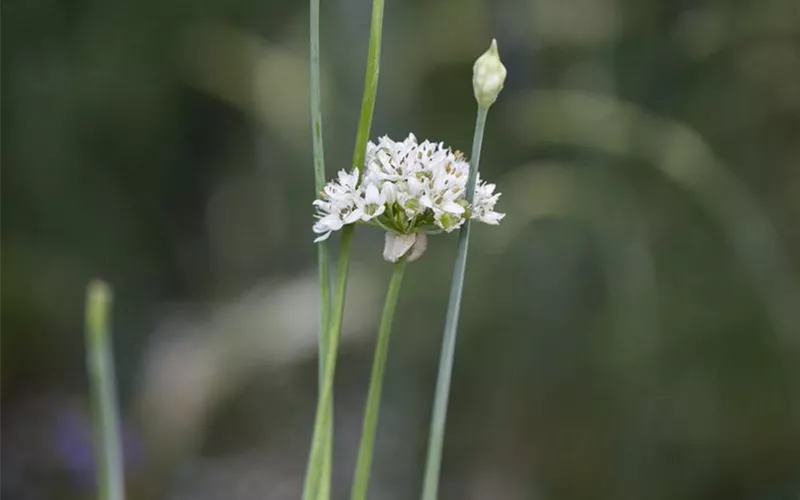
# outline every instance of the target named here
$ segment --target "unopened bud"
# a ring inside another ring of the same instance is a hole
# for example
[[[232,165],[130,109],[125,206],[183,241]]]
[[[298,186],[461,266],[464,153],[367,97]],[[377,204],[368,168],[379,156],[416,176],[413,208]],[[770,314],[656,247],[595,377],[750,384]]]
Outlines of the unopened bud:
[[[489,49],[476,60],[473,69],[473,87],[475,96],[479,106],[488,107],[493,104],[503,87],[507,72],[500,59],[497,46],[497,41],[493,39]]]

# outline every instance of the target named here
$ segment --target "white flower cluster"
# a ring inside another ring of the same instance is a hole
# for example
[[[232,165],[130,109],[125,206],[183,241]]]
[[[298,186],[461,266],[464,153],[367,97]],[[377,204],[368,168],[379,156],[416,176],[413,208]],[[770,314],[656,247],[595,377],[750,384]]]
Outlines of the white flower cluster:
[[[488,224],[497,225],[504,215],[493,210],[501,193],[494,193],[495,185],[483,183],[478,175],[472,204],[468,203],[465,196],[470,165],[459,152],[453,152],[441,143],[419,142],[411,133],[403,142],[396,142],[384,136],[377,144],[369,143],[366,152],[365,169],[360,184],[358,167],[349,173],[343,170],[338,173],[338,180],[329,182],[314,202],[317,212],[317,220],[313,227],[314,232],[320,235],[315,242],[327,239],[332,231],[337,231],[346,225],[361,222],[381,227],[388,232],[384,257],[394,262],[412,249],[409,260],[416,258],[425,250],[425,233],[450,232],[462,226],[467,219],[475,219]]]

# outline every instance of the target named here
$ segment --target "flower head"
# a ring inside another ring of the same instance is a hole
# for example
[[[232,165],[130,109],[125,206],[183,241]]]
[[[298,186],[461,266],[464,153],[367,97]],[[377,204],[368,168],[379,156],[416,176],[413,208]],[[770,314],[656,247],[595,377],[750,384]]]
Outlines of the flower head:
[[[371,141],[367,147],[363,176],[359,185],[359,168],[354,168],[352,172],[340,171],[337,180],[328,183],[314,202],[317,212],[314,232],[320,235],[315,241],[321,241],[347,224],[364,223],[381,227],[387,231],[386,245],[383,256],[392,262],[407,255],[410,261],[419,257],[427,246],[426,233],[452,232],[462,226],[468,218],[497,225],[504,215],[493,210],[500,196],[495,190],[495,185],[483,183],[478,175],[472,204],[468,203],[465,196],[470,166],[460,152],[453,152],[442,143],[418,142],[412,133],[404,141],[396,142],[384,136],[374,145]]]

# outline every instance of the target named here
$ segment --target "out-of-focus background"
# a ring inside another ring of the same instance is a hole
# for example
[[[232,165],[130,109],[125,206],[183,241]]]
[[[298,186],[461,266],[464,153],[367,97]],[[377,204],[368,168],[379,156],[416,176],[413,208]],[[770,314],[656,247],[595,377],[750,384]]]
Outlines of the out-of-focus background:
[[[471,248],[442,472],[441,499],[767,500],[800,498],[800,7],[796,0],[680,1],[666,0],[387,0],[381,77],[372,137],[411,133],[469,152],[475,109],[471,86],[471,64],[496,36],[509,77],[490,114],[481,167],[503,194],[497,209],[508,214],[500,227],[476,227]],[[316,285],[311,202],[314,196],[308,110],[308,6],[296,1],[6,0],[2,22],[2,497],[9,500],[90,498],[94,471],[90,445],[82,322],[86,281],[101,276],[115,288],[114,337],[131,499],[298,499],[316,399]],[[455,243],[454,235],[433,238],[426,256],[408,268],[390,350],[371,493],[374,499],[415,499],[420,489],[431,403]],[[390,267],[381,260],[381,231],[358,229],[336,390],[335,498],[347,497],[377,322]],[[368,0],[322,1],[322,55],[325,149],[329,174],[349,166],[362,88],[370,10]]]

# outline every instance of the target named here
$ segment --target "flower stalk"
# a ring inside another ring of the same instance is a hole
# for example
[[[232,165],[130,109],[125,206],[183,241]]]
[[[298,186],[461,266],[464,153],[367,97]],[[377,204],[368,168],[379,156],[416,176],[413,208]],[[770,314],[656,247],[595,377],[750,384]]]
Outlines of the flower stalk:
[[[351,495],[351,500],[365,500],[367,493],[371,468],[384,374],[393,319],[404,272],[406,260],[401,258],[393,266],[393,270],[386,297],[378,334],[365,409],[362,432]]]
[[[338,347],[346,293],[347,275],[349,268],[349,257],[352,240],[352,226],[345,229],[342,239],[339,258],[337,265],[337,273],[330,322],[329,343],[324,362],[323,384],[321,388],[316,414],[309,462],[304,486],[303,499],[308,500],[319,498],[320,491],[330,490],[330,486],[322,484],[322,471],[324,457],[323,452],[327,442],[332,442],[332,433],[324,432],[328,426],[332,427],[333,406],[332,402],[333,384]]]
[[[336,281],[325,338],[326,352],[320,354],[324,359],[322,380],[315,419],[312,442],[303,490],[303,500],[325,500],[329,497],[330,485],[330,473],[325,474],[325,455],[329,456],[332,445],[333,423],[333,384],[335,373],[336,358],[341,331],[347,284],[347,279],[354,228],[351,224],[343,229],[336,272]],[[365,74],[365,82],[361,110],[353,155],[353,165],[357,167],[363,165],[367,142],[370,133],[377,91],[379,73],[384,7],[384,0],[373,0],[368,51]]]
[[[451,382],[458,325],[471,225],[468,218],[460,229],[457,254],[455,262],[444,331],[434,401],[425,471],[423,481],[422,500],[437,500],[448,402]],[[489,108],[502,89],[506,74],[505,68],[500,61],[496,41],[493,40],[489,50],[476,61],[473,72],[473,86],[478,108],[472,148],[472,154],[466,194],[468,203],[472,203],[477,177],[485,126]]]
[[[370,134],[376,98],[379,75],[384,9],[384,0],[373,0],[372,7],[369,44],[365,74],[364,90],[353,156],[353,166],[359,168],[364,164],[367,144]]]
[[[88,284],[85,317],[85,338],[87,349],[87,367],[90,380],[95,456],[95,462],[98,473],[97,482],[98,499],[103,500],[125,500],[125,486],[120,434],[120,422],[115,382],[115,374],[110,336],[110,314],[112,298],[108,285],[101,281],[94,281]]]
[[[326,181],[322,127],[320,61],[320,30],[319,26],[320,10],[320,0],[310,0],[310,104],[313,154],[315,189],[317,193],[321,191]],[[329,347],[330,288],[330,249],[328,244],[324,242],[317,248],[320,295],[320,314],[318,346],[319,350],[319,387],[324,384],[325,361]],[[328,425],[324,431],[326,436],[323,446],[323,461],[321,475],[321,486],[318,499],[323,500],[329,497],[329,487],[331,479],[332,455],[332,416],[328,416]]]

